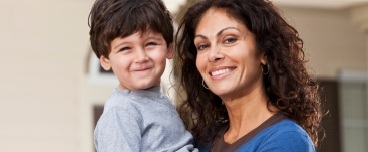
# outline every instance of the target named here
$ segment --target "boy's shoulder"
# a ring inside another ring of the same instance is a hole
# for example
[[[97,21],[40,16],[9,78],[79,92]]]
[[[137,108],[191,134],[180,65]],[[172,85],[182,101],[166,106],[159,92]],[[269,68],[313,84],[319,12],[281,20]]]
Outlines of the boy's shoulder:
[[[131,100],[132,99],[128,98],[129,91],[128,90],[124,90],[114,89],[111,94],[107,101],[105,103],[104,110],[106,110],[114,107],[118,107],[123,108],[129,106],[130,104],[129,100]]]
[[[137,113],[141,113],[139,114],[145,113],[141,111],[148,111],[153,110],[152,107],[156,107],[156,109],[160,108],[161,107],[171,108],[173,106],[171,100],[161,93],[159,87],[154,87],[156,88],[152,88],[145,90],[138,90],[132,91],[128,90],[114,89],[108,100],[105,102],[104,111],[105,112],[110,111],[114,108],[117,112],[121,112],[126,113],[128,112],[132,114]]]

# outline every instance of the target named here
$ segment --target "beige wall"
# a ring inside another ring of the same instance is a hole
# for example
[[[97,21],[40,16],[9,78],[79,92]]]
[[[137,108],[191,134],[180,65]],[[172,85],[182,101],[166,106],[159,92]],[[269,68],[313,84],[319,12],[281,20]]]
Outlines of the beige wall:
[[[309,66],[316,72],[319,77],[336,77],[337,72],[342,69],[350,69],[365,70],[367,67],[367,55],[366,49],[367,45],[364,33],[358,29],[358,25],[353,24],[349,9],[341,10],[331,10],[300,8],[283,7],[281,8],[289,19],[290,24],[294,25],[299,32],[305,43],[306,54],[309,55],[310,59]]]
[[[8,152],[56,152],[60,151],[75,152],[93,152],[92,137],[93,126],[92,117],[92,105],[97,104],[102,104],[109,95],[111,90],[115,85],[109,82],[100,81],[107,84],[92,82],[86,72],[89,47],[87,17],[93,0],[0,0],[0,51],[1,55],[0,66],[1,73],[0,78],[0,143],[1,151]],[[349,12],[345,10],[321,10],[283,7],[282,9],[287,13],[305,41],[307,52],[311,58],[310,64],[319,76],[328,77],[336,77],[337,70],[341,68],[366,68],[365,37],[350,20]]]
[[[79,110],[79,87],[78,78],[82,71],[86,53],[88,46],[88,31],[87,18],[91,4],[89,0],[31,0],[0,0],[0,51],[1,55],[0,66],[1,72],[0,79],[0,143],[1,151],[8,152],[80,152],[81,140],[86,140],[79,138],[79,132],[80,120],[78,116]]]

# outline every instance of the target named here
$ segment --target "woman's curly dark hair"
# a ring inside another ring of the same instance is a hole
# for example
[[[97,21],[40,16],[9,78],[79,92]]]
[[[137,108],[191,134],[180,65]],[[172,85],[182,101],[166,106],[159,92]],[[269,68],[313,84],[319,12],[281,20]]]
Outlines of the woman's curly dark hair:
[[[222,102],[221,98],[210,91],[202,87],[202,78],[196,67],[196,49],[193,41],[196,27],[203,14],[210,9],[224,9],[231,16],[246,26],[255,36],[258,50],[266,55],[268,63],[269,71],[264,77],[264,81],[266,92],[269,98],[269,103],[275,106],[287,116],[294,120],[305,129],[313,141],[317,148],[318,136],[322,114],[320,106],[319,86],[315,79],[308,73],[305,56],[303,48],[303,42],[295,28],[294,28],[286,22],[272,3],[267,0],[203,0],[189,7],[180,22],[175,41],[177,45],[176,62],[176,66],[181,68],[179,72],[180,78],[180,85],[184,91],[185,98],[179,109],[180,114],[186,125],[193,134],[199,145],[207,144],[217,133],[219,127],[228,124],[228,114],[226,109]]]

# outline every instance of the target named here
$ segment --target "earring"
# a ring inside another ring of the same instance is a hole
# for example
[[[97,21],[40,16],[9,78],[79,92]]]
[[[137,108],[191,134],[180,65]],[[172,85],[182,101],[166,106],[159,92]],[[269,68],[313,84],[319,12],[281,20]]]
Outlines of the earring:
[[[265,75],[269,74],[270,69],[269,64],[265,64],[267,65],[267,71],[264,70],[265,65],[262,64],[261,69],[263,74]]]
[[[206,85],[203,79],[202,80],[202,87],[206,88],[204,89],[209,89]]]

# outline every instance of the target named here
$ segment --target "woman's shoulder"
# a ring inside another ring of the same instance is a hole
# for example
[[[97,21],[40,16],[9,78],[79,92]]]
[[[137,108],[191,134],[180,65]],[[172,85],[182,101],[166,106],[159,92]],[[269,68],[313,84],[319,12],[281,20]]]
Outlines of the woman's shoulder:
[[[315,149],[312,141],[305,130],[299,125],[294,121],[290,119],[285,119],[269,127],[260,133],[258,137],[258,141],[259,145],[257,147],[260,149],[267,151],[297,151],[306,152],[315,151]]]
[[[293,120],[289,119],[284,119],[280,121],[269,127],[268,129],[275,132],[276,133],[294,132],[301,132],[299,133],[303,134],[307,135],[306,131],[298,124]]]
[[[259,137],[264,139],[264,140],[268,139],[269,140],[296,140],[297,142],[297,139],[309,141],[307,140],[311,140],[308,135],[306,131],[298,124],[294,121],[290,119],[285,119],[276,123],[262,131],[259,135]]]

